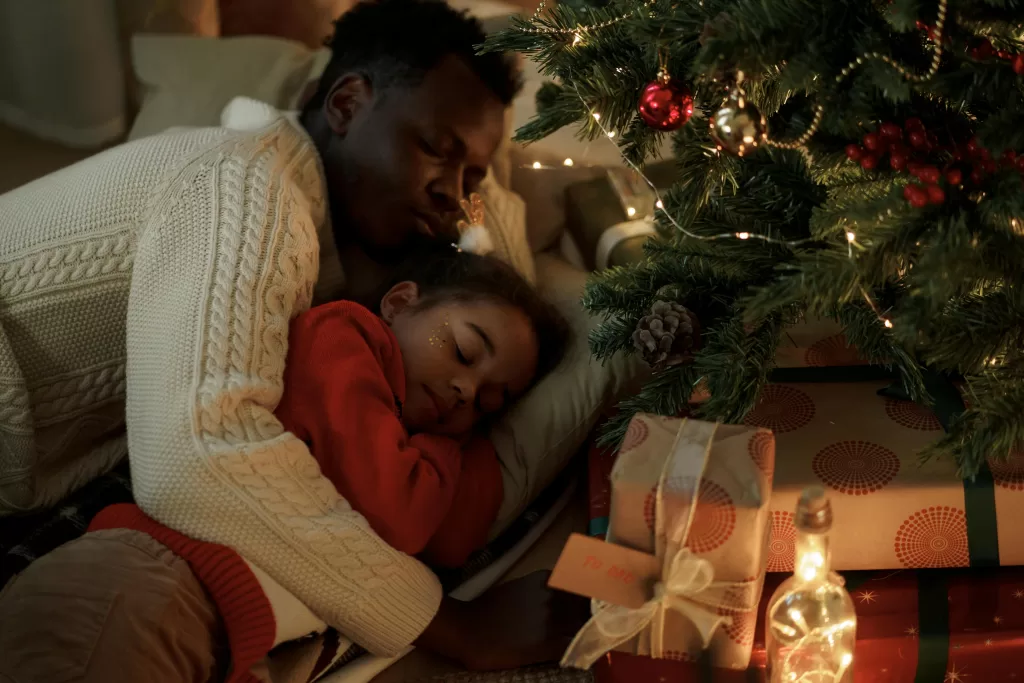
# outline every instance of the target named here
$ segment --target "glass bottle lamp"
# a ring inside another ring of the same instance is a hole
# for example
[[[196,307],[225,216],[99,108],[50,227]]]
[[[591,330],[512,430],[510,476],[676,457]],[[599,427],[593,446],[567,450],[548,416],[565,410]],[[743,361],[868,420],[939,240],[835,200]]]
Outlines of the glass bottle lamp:
[[[852,683],[856,622],[854,605],[841,577],[830,570],[829,534],[832,524],[832,511],[826,491],[820,487],[811,487],[804,490],[798,502],[795,519],[797,533],[794,574],[780,585],[771,598],[766,611],[766,641],[770,683]]]

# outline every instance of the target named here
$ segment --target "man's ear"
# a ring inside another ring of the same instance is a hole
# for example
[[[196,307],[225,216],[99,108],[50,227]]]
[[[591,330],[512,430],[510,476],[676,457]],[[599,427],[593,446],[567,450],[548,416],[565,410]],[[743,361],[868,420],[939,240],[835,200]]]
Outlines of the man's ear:
[[[392,287],[383,297],[380,303],[381,316],[389,325],[394,321],[395,317],[417,303],[419,299],[418,286],[412,281],[403,281]]]
[[[372,86],[366,77],[355,73],[348,73],[337,79],[326,96],[323,107],[323,112],[328,125],[335,134],[342,136],[346,135],[355,116],[362,110],[371,105],[373,96]]]

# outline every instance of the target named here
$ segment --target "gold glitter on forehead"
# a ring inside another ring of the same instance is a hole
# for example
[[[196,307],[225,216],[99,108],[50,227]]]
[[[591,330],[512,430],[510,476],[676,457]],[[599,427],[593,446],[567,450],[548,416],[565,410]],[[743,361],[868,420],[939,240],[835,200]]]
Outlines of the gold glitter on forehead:
[[[449,316],[445,313],[443,325],[437,328],[429,338],[429,342],[431,346],[442,347],[445,345],[446,337],[445,331],[449,326]]]

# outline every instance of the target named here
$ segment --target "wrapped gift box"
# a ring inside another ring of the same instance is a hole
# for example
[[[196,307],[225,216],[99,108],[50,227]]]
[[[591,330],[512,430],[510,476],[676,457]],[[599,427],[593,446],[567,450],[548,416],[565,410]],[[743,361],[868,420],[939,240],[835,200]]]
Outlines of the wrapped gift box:
[[[972,482],[959,478],[954,461],[942,457],[922,462],[919,456],[923,448],[943,434],[940,422],[930,410],[912,402],[878,396],[878,391],[889,384],[885,381],[831,383],[808,382],[767,385],[757,405],[744,422],[775,432],[777,452],[772,501],[772,539],[768,561],[768,571],[792,570],[795,532],[791,521],[800,491],[810,484],[823,484],[830,492],[835,521],[832,539],[833,566],[838,569],[887,569],[955,567],[1024,564],[1024,540],[1013,521],[1024,516],[1024,457],[1007,463],[994,463]]]
[[[855,683],[915,683],[922,681],[957,683],[1015,683],[1024,677],[1019,670],[1024,657],[1024,567],[999,567],[995,568],[864,571],[843,572],[858,613],[858,639],[855,662]],[[748,669],[741,671],[716,668],[710,655],[696,659],[688,653],[657,660],[615,652],[600,660],[594,668],[596,683],[638,683],[652,681],[743,683],[766,681],[763,620],[766,602],[786,574],[768,574],[755,622],[747,633],[753,649]],[[609,477],[616,459],[615,453],[592,446],[588,456],[591,530],[597,536],[607,529],[611,498]],[[836,522],[842,521],[837,511]]]
[[[724,593],[725,601],[755,605],[760,594],[765,564],[774,445],[773,436],[766,430],[742,426],[719,425],[715,431],[705,470],[698,487],[686,547],[713,565],[715,581],[732,584]],[[606,534],[609,542],[653,554],[660,549],[656,529],[656,497],[660,477],[667,476],[661,508],[666,528],[670,528],[690,510],[690,502],[670,493],[673,469],[665,469],[667,458],[675,457],[678,434],[685,420],[640,414],[633,418],[610,477],[606,469],[601,495],[612,511]],[[721,611],[732,619],[712,634],[710,654],[717,667],[746,668],[750,653],[755,615],[750,609],[735,612]],[[674,610],[665,610],[665,657],[696,657],[701,651],[700,638],[685,616]],[[647,632],[618,649],[636,654],[649,654],[651,650]],[[693,484],[676,482],[679,490],[692,490]]]
[[[1019,667],[1024,658],[1024,567],[981,570],[912,570],[893,572],[844,572],[857,611],[858,625],[854,665],[854,683],[977,683],[1017,683],[1023,676]],[[742,683],[766,681],[763,616],[767,600],[785,575],[776,574],[768,576],[753,635],[753,653],[749,668],[744,671],[717,669],[708,660],[657,660],[614,653],[597,663],[594,670],[596,683],[637,683],[651,681],[672,681],[676,683]]]

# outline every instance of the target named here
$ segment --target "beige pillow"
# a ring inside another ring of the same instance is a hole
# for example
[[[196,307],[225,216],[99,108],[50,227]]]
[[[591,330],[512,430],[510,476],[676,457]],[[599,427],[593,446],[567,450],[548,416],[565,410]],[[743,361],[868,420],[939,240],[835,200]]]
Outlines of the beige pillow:
[[[539,290],[568,318],[574,337],[565,359],[553,372],[543,379],[492,429],[491,437],[502,465],[504,496],[498,519],[492,531],[495,535],[505,529],[545,487],[549,485],[583,444],[605,408],[647,373],[646,367],[635,355],[615,357],[603,363],[594,359],[589,352],[588,337],[600,320],[584,310],[580,303],[587,274],[555,256],[545,252],[535,258]]]
[[[318,77],[331,55],[327,49],[312,51],[297,42],[265,37],[211,38],[170,35],[136,35],[132,41],[132,60],[135,73],[143,92],[142,105],[128,138],[133,140],[180,126],[213,126],[218,124],[222,110],[234,97],[244,96],[264,102],[280,109],[293,109],[309,81]]]

